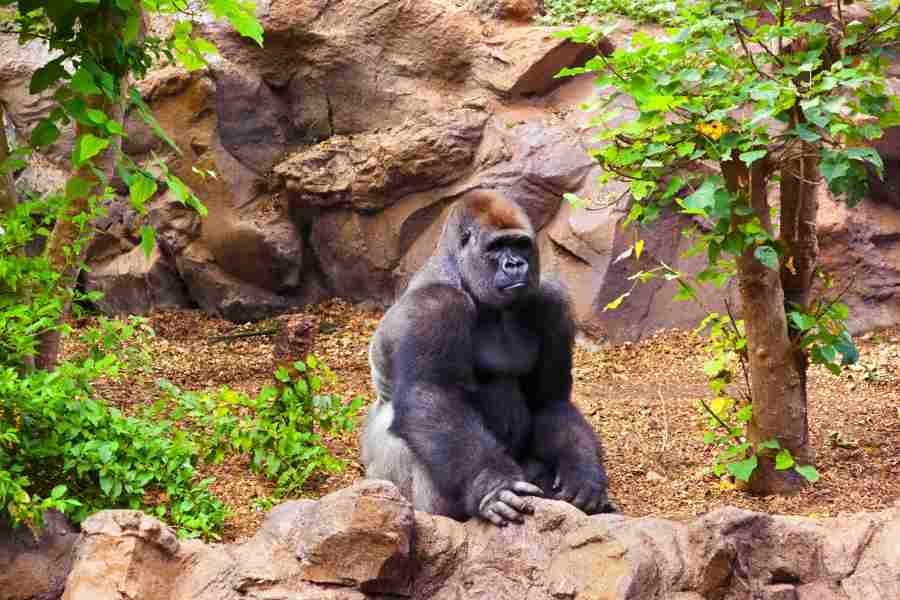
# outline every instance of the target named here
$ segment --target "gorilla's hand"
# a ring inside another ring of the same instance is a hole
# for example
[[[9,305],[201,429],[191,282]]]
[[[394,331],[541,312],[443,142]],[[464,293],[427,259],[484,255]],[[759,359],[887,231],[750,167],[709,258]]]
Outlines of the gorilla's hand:
[[[553,485],[554,498],[568,502],[590,515],[605,512],[616,512],[615,508],[609,502],[607,495],[607,478],[602,468],[598,471],[560,466]]]
[[[533,514],[534,510],[533,505],[521,496],[542,496],[543,492],[539,487],[524,481],[508,481],[501,484],[483,497],[479,504],[478,515],[502,528],[512,522],[522,523],[524,519],[523,514]]]

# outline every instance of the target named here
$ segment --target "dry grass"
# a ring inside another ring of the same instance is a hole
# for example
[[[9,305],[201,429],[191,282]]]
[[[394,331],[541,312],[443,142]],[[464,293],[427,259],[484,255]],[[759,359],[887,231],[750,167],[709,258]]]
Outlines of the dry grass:
[[[900,328],[865,336],[859,340],[863,365],[836,378],[817,368],[810,375],[810,420],[822,480],[795,497],[749,497],[707,474],[711,453],[702,443],[703,419],[695,407],[697,399],[706,396],[701,340],[690,334],[669,331],[638,343],[613,346],[580,343],[575,356],[575,400],[604,440],[612,500],[628,515],[687,519],[728,504],[768,512],[826,517],[842,512],[886,508],[900,499]],[[126,410],[140,403],[152,403],[157,396],[155,379],[164,378],[187,390],[213,390],[225,385],[253,394],[273,381],[271,337],[246,338],[230,342],[211,343],[207,337],[236,330],[236,325],[189,311],[155,313],[150,322],[158,334],[152,343],[153,374],[99,387],[102,396]],[[380,314],[336,301],[310,308],[326,324],[316,340],[315,352],[329,364],[339,378],[339,394],[370,396],[366,351]],[[212,489],[234,511],[224,534],[226,540],[242,539],[254,533],[264,513],[257,503],[272,494],[272,484],[249,470],[247,459],[233,458],[204,470],[217,478]],[[319,477],[309,481],[302,496],[314,498],[344,486],[362,476],[355,434],[328,441],[336,454],[350,461],[345,473]],[[241,329],[260,329],[260,324]]]

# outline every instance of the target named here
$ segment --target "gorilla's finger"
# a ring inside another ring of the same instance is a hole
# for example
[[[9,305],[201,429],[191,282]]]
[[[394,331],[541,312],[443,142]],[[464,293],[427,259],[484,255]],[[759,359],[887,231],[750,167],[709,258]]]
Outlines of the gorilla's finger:
[[[554,480],[553,487],[554,490],[558,490],[560,488],[561,484],[561,479],[560,474],[561,473],[557,472]]]
[[[602,490],[598,490],[596,494],[592,497],[588,504],[584,509],[584,512],[590,515],[597,514],[606,501],[605,499],[605,495]]]
[[[508,490],[503,490],[499,495],[499,500],[515,509],[521,513],[529,514],[533,514],[534,510],[530,502],[517,495],[513,492]]]
[[[565,486],[555,495],[556,499],[571,503],[574,496],[576,492],[569,486]]]
[[[594,491],[589,484],[584,484],[581,488],[572,502],[573,505],[587,512],[587,508],[590,502],[594,500]]]
[[[508,525],[507,521],[493,510],[493,503],[490,508],[485,509],[482,513],[482,516],[486,519],[490,521],[495,525],[499,527],[504,527]]]
[[[527,482],[521,481],[517,481],[512,484],[511,489],[517,493],[520,494],[536,496],[543,496],[544,494],[543,490],[537,486]]]
[[[509,521],[518,522],[523,522],[524,520],[522,515],[514,508],[501,501],[495,501],[491,507],[494,512],[500,515]]]

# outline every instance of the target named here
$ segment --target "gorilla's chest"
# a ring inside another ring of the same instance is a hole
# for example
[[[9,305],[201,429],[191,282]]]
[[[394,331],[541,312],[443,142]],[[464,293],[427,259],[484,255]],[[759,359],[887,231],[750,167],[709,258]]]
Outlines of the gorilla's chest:
[[[521,454],[529,437],[531,425],[531,415],[521,384],[521,378],[532,371],[536,365],[539,357],[540,343],[537,335],[514,323],[502,321],[498,323],[480,323],[473,335],[475,361],[475,374],[478,392],[474,395],[474,400],[488,427],[513,456]]]
[[[479,322],[474,332],[473,341],[476,374],[483,378],[506,377],[520,377],[532,371],[538,360],[540,341],[536,334],[512,319],[501,319],[495,322]]]

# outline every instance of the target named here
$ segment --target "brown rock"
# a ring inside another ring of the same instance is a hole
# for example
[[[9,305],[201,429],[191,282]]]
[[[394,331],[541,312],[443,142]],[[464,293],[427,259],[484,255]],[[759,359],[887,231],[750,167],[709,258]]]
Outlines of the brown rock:
[[[283,180],[294,201],[307,205],[323,207],[348,206],[361,211],[379,210],[406,194],[445,185],[465,175],[475,153],[487,115],[475,110],[463,109],[444,113],[437,113],[386,131],[350,137],[338,136],[294,154],[275,167],[274,173]]]
[[[119,600],[124,597],[146,600],[169,600],[175,577],[180,570],[179,543],[173,531],[155,519],[136,511],[100,511],[82,523],[82,540],[79,544],[75,562],[67,581],[63,600]]]
[[[24,525],[14,529],[0,516],[0,600],[56,600],[62,595],[67,577],[71,569],[78,537],[77,531],[63,515],[54,511],[44,513],[44,526],[36,533]]]
[[[523,20],[521,21],[531,20],[538,14],[539,4],[538,0],[479,0],[474,7],[483,14],[493,17],[504,19]]]
[[[412,547],[413,539],[413,509],[393,485],[382,481],[370,480],[324,497],[313,510],[302,514],[293,531],[296,540],[295,553],[300,562],[300,577],[307,581],[356,587],[362,591],[403,595],[408,595],[413,569]]]
[[[185,287],[173,264],[160,251],[159,247],[154,247],[148,259],[140,247],[136,246],[126,253],[118,255],[104,263],[97,265],[89,272],[85,272],[82,277],[84,286],[87,291],[99,291],[104,295],[95,303],[104,313],[117,315],[138,314],[147,314],[156,309],[188,308],[193,305]]]

